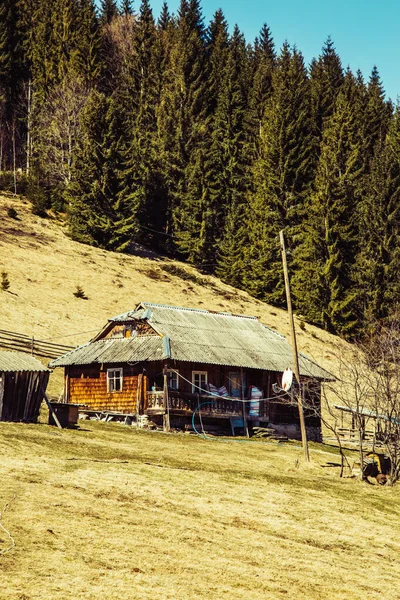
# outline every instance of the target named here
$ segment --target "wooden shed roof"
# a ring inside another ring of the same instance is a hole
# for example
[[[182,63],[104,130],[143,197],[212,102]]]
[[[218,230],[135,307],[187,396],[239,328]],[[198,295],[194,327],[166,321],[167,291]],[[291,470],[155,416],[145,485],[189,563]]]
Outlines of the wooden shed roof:
[[[0,351],[0,372],[38,372],[49,371],[49,369],[43,365],[40,361],[26,353],[7,351]]]

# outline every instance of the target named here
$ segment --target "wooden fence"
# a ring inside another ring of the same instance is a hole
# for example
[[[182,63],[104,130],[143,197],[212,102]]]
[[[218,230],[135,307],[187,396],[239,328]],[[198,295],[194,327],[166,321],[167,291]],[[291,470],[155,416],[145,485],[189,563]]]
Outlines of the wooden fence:
[[[0,348],[2,348],[29,353],[33,355],[54,359],[74,349],[74,346],[68,346],[35,339],[26,335],[8,331],[0,330]]]

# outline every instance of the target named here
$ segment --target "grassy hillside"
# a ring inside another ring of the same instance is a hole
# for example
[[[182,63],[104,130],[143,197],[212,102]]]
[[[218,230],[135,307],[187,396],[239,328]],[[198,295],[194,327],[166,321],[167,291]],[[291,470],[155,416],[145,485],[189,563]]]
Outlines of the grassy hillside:
[[[338,479],[336,466],[323,466],[338,460],[329,448],[311,446],[312,466],[299,466],[302,452],[297,445],[232,441],[209,441],[185,434],[147,433],[120,425],[84,421],[80,430],[57,430],[46,425],[0,424],[0,509],[15,496],[0,521],[15,540],[15,548],[0,556],[0,598],[10,600],[62,599],[177,600],[241,599],[245,600],[306,599],[337,600],[392,599],[398,597],[400,511],[399,490],[365,485],[354,479]],[[0,552],[12,545],[4,530],[0,530]]]
[[[68,599],[167,600],[252,599],[360,600],[367,598],[395,599],[398,595],[400,490],[365,485],[354,479],[339,479],[335,449],[311,444],[311,465],[302,464],[302,451],[298,445],[238,440],[204,440],[191,435],[144,432],[118,424],[83,421],[78,429],[60,431],[44,424],[32,425],[0,423],[0,512],[0,559],[0,600]],[[111,316],[133,308],[140,300],[258,315],[263,323],[289,335],[287,314],[181,264],[151,256],[125,256],[75,244],[64,235],[61,222],[32,216],[28,203],[11,197],[0,197],[0,270],[7,270],[11,289],[0,292],[1,328],[67,344],[80,344],[91,338]],[[335,338],[308,325],[299,332],[299,348],[329,370],[335,371]],[[73,296],[78,285],[85,290],[87,301]],[[11,206],[17,211],[18,220],[8,215]],[[54,394],[61,380],[52,380]],[[12,536],[16,546],[7,552]]]
[[[263,323],[289,336],[289,324],[286,312],[272,307],[251,297],[246,293],[221,283],[217,278],[201,275],[193,268],[178,262],[163,259],[138,248],[139,255],[129,256],[105,251],[71,241],[63,232],[63,224],[51,218],[45,219],[32,215],[29,202],[11,196],[0,196],[0,270],[7,272],[11,285],[8,291],[0,291],[0,328],[26,334],[35,338],[70,345],[85,343],[105,324],[108,318],[134,308],[141,300],[187,307],[195,307],[258,316]],[[335,371],[335,359],[333,353],[336,338],[308,324],[305,331],[298,328],[300,350],[330,371]],[[84,300],[74,297],[77,286],[82,287],[88,299]],[[52,394],[60,391],[60,382],[57,378],[51,388]],[[9,217],[10,207],[17,211],[17,219]]]

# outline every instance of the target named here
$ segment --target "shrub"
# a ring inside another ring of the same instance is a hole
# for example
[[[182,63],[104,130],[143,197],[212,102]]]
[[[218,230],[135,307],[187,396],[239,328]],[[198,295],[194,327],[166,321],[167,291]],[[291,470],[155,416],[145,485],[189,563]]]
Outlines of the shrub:
[[[171,264],[167,264],[162,266],[163,270],[171,275],[178,277],[186,281],[191,281],[198,284],[204,284],[204,279],[199,277],[193,273],[187,271],[179,265]]]
[[[85,293],[83,289],[80,285],[77,285],[76,288],[75,292],[73,292],[73,294],[76,298],[83,299],[87,300],[88,298]]]
[[[306,325],[304,321],[302,320],[300,320],[299,326],[302,331],[305,331],[306,329]]]
[[[7,214],[10,218],[14,219],[18,219],[18,215],[16,210],[12,207],[9,207],[7,210]]]
[[[10,282],[8,277],[8,273],[6,271],[2,271],[1,274],[1,288],[3,291],[7,291],[10,287]]]

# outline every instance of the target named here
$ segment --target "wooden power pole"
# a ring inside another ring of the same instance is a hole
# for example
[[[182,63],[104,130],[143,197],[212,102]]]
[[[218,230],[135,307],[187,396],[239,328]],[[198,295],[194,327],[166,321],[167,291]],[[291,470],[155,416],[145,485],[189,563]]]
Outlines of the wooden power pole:
[[[284,232],[280,230],[280,241],[284,274],[285,288],[291,333],[292,345],[294,356],[294,369],[299,388],[298,397],[298,408],[300,423],[301,436],[305,459],[308,463],[310,461],[307,437],[304,418],[300,374],[297,345],[293,314],[292,308],[289,278],[287,264],[285,243],[284,236]]]

